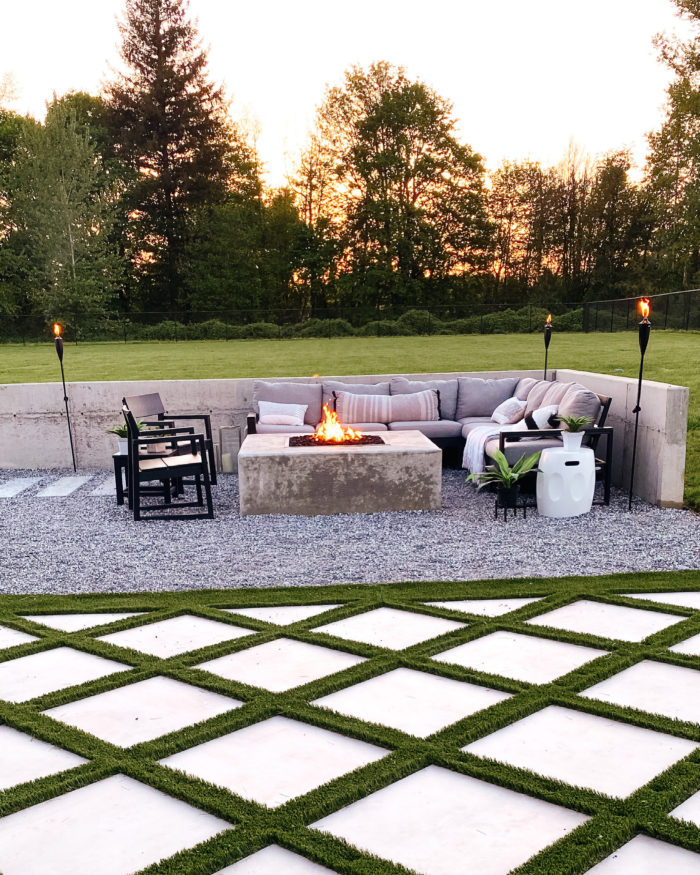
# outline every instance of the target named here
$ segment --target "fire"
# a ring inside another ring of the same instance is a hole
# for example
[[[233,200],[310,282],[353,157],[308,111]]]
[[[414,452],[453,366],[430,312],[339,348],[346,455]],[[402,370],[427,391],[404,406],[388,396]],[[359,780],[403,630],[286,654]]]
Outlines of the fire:
[[[639,306],[640,312],[644,321],[648,318],[650,311],[650,299],[645,297],[645,298],[640,299]]]
[[[552,317],[551,313],[547,315],[546,324],[551,326],[552,321]]]
[[[327,405],[323,405],[323,409],[324,415],[314,434],[314,439],[318,441],[341,443],[348,441],[358,440],[362,438],[363,434],[350,428],[345,428],[338,419],[337,413],[328,409]]]
[[[53,327],[53,332],[55,336],[56,337],[60,337],[62,333],[62,328],[60,324],[54,322]]]

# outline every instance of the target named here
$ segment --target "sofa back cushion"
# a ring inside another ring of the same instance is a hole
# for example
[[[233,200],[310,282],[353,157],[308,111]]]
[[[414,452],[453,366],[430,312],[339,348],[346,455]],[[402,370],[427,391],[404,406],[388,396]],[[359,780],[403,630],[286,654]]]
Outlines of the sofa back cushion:
[[[335,400],[333,393],[345,392],[350,394],[367,395],[390,395],[390,383],[387,381],[374,384],[355,384],[332,380],[323,382],[322,403],[328,406],[331,410],[335,409],[333,405]]]
[[[478,416],[491,416],[494,410],[505,400],[513,395],[518,379],[514,378],[491,379],[473,378],[458,378],[458,394],[456,414],[456,419],[460,420],[464,418]]]
[[[554,381],[549,386],[542,399],[541,406],[549,406],[553,405],[558,406],[564,396],[569,390],[571,384]]]
[[[342,392],[335,392],[336,410],[341,423],[366,422],[389,423],[393,421],[439,421],[437,390],[431,390],[396,396],[357,394]]]
[[[254,381],[254,397],[256,412],[259,412],[258,401],[262,401],[306,405],[306,411],[304,415],[304,424],[316,426],[321,418],[322,385],[318,383],[313,384],[294,382],[277,382]]]
[[[578,383],[568,384],[568,389],[559,404],[558,411],[558,416],[572,416],[576,417],[587,416],[595,423],[600,415],[602,409],[602,405],[598,397],[595,393]]]
[[[519,400],[526,400],[530,391],[538,381],[534,378],[528,377],[524,377],[519,380],[513,393],[515,398]]]
[[[392,396],[414,393],[432,389],[439,391],[439,406],[440,418],[454,421],[456,417],[458,386],[458,379],[445,380],[411,381],[404,377],[393,377],[390,386]]]
[[[543,406],[543,399],[548,390],[552,387],[553,383],[545,380],[538,380],[530,389],[527,395],[526,401],[525,416],[529,415],[535,410]]]

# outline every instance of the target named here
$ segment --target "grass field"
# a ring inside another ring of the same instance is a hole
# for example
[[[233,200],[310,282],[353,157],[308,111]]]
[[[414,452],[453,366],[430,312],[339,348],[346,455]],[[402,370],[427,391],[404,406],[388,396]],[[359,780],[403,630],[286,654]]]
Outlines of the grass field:
[[[543,364],[543,345],[541,336],[521,334],[414,337],[223,341],[101,343],[66,346],[64,361],[66,381],[164,379],[189,379],[326,375],[437,372],[540,368]],[[700,335],[696,332],[653,332],[645,361],[646,378],[690,387],[689,425],[686,470],[686,503],[700,510]],[[553,335],[548,364],[552,368],[572,368],[636,378],[640,361],[636,332]],[[52,342],[39,345],[0,345],[0,383],[53,382],[61,377]]]

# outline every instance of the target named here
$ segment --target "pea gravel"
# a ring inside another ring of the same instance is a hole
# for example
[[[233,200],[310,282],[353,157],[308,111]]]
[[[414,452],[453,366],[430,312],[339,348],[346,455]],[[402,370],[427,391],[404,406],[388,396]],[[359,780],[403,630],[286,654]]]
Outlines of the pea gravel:
[[[0,498],[0,592],[18,594],[147,591],[434,580],[442,581],[611,574],[619,572],[700,569],[700,517],[688,510],[660,509],[636,500],[631,514],[627,510],[627,494],[614,490],[610,507],[595,506],[588,515],[559,521],[540,517],[533,508],[526,517],[493,520],[493,497],[466,484],[464,471],[446,470],[443,476],[443,508],[436,511],[305,517],[278,515],[240,518],[238,511],[238,484],[236,475],[222,475],[214,490],[215,520],[134,522],[126,506],[118,507],[114,497],[100,497],[89,494],[109,475],[103,471],[79,471],[94,477],[67,498],[36,497],[38,490],[70,471],[0,471],[0,484],[21,476],[41,477],[38,484],[13,498]]]

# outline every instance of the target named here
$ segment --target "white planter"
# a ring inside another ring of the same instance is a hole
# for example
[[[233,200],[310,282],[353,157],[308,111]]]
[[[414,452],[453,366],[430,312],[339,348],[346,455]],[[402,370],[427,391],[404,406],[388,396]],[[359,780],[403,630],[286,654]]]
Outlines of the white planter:
[[[563,446],[565,450],[573,451],[581,448],[582,441],[584,434],[583,432],[575,432],[563,431],[562,436]]]
[[[118,445],[118,452],[122,455],[128,455],[128,438],[124,437],[117,437]]]

